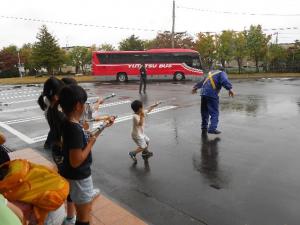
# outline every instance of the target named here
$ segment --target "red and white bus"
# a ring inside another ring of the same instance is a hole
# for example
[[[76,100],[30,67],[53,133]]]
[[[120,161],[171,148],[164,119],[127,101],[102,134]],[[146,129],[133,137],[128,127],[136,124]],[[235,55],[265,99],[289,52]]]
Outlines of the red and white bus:
[[[159,79],[164,79],[169,78],[176,80],[183,80],[189,78],[197,78],[203,75],[201,64],[200,56],[198,52],[190,49],[151,49],[153,50],[139,51],[94,51],[92,57],[92,74],[103,80],[111,80],[115,79],[120,82],[124,82],[133,79],[139,78],[139,70],[141,63],[145,63],[147,71],[148,78]]]

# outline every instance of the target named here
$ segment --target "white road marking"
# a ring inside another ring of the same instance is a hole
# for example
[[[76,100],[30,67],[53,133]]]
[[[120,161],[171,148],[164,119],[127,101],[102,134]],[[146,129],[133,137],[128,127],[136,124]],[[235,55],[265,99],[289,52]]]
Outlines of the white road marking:
[[[147,114],[153,114],[161,112],[172,109],[177,108],[177,106],[166,106],[164,107],[158,108]],[[41,136],[35,137],[31,139],[33,142],[34,143],[45,141],[47,137],[47,135],[43,135]],[[127,115],[129,116],[124,116],[116,119],[115,123],[118,123],[127,121],[131,119],[133,115]],[[100,123],[94,123],[93,125],[93,129],[97,128],[98,127]]]
[[[7,104],[5,105],[10,105],[19,103],[30,102],[34,101],[37,102],[37,99],[27,99],[29,100],[24,100],[9,102],[4,102],[0,103],[1,106],[1,104],[4,105]]]
[[[26,102],[30,102],[35,101],[36,103],[38,99],[30,99],[26,100],[22,100],[10,102],[4,102],[0,103],[0,106],[2,104],[3,105],[7,104],[8,105],[20,103]],[[88,98],[91,99],[98,99],[98,97],[90,97],[92,98]]]
[[[164,107],[163,107],[155,109],[149,113],[148,114],[148,115],[164,111],[176,108],[178,106],[166,106]],[[116,119],[115,123],[123,122],[128,120],[132,119],[133,115],[127,115],[129,116],[124,116]],[[93,129],[97,128],[98,127],[100,123],[94,123],[93,125]]]
[[[36,143],[40,142],[45,141],[48,135],[44,135],[42,136],[36,137],[32,139],[34,143]]]
[[[34,99],[22,100],[10,102],[1,102],[0,105],[2,104],[3,105],[7,104],[8,105],[21,103],[26,102],[30,102],[34,101],[37,102],[38,98],[36,98]],[[93,97],[89,98],[89,100],[95,100],[99,98],[97,97]]]
[[[18,94],[22,94],[37,93],[41,93],[41,90],[30,90],[26,91],[16,91],[18,92],[14,91],[5,91],[4,93],[0,93],[0,96],[5,96],[15,94],[13,95]]]
[[[28,94],[26,95],[21,95],[6,97],[2,97],[1,96],[0,101],[3,100],[14,99],[19,98],[23,98],[35,96],[39,96],[41,94]]]
[[[39,108],[39,106],[31,106],[27,107],[24,107],[20,108],[12,109],[1,111],[0,110],[0,114],[7,113],[15,112],[19,112],[28,110],[35,109]]]
[[[0,110],[0,114],[7,113],[15,112],[19,112],[29,110],[36,109],[40,107],[38,106],[31,106],[27,107],[24,107],[20,108],[12,109],[1,111]],[[127,101],[121,101],[109,103],[101,105],[100,108],[104,108],[118,105],[130,103],[131,101],[129,100],[125,100]],[[4,104],[6,103],[1,103]]]
[[[101,105],[100,108],[105,108],[114,106],[118,105],[131,103],[131,101],[129,100],[124,100],[126,101],[121,101],[109,103]]]
[[[8,125],[14,124],[27,122],[37,120],[43,119],[46,117],[44,116],[37,116],[39,117],[34,117],[19,119],[2,122]]]
[[[20,132],[6,124],[2,122],[0,122],[0,126],[8,131],[19,138],[20,139],[27,143],[27,144],[31,144],[35,143],[34,140]]]

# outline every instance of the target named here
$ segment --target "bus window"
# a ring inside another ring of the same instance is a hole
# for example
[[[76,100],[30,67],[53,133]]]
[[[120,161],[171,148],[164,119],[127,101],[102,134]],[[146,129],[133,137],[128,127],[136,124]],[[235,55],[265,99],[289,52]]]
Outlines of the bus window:
[[[145,58],[143,54],[134,54],[132,59],[131,62],[131,63],[140,64],[144,62],[145,63],[146,63]]]
[[[140,58],[141,61],[139,62],[144,63],[151,63],[151,58],[149,54],[142,54],[140,57]]]
[[[151,54],[152,62],[155,63],[170,63],[174,62],[174,58],[172,54],[167,53],[163,53],[161,54]]]
[[[106,54],[97,54],[97,58],[98,58],[100,64],[107,64],[108,62],[108,55]]]

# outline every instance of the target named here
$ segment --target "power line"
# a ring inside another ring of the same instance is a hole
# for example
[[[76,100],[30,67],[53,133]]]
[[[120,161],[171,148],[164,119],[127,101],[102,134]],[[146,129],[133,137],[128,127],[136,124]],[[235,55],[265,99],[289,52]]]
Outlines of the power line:
[[[296,27],[282,27],[280,28],[275,28],[263,29],[263,31],[270,31],[285,30],[297,30],[300,28]]]
[[[270,16],[287,17],[296,17],[300,16],[300,14],[285,14],[267,13],[260,13],[242,12],[224,11],[209,10],[205,9],[196,8],[181,6],[177,6],[177,8],[182,9],[197,11],[199,11],[209,13],[226,14],[235,15],[252,16]]]
[[[51,20],[47,20],[32,18],[24,17],[6,16],[0,15],[0,18],[5,19],[9,19],[25,21],[30,22],[36,22],[47,23],[64,25],[77,26],[86,27],[90,27],[108,29],[129,30],[139,31],[154,32],[164,32],[168,30],[165,30],[156,29],[138,28],[131,27],[111,26],[103,25],[87,24],[79,23],[67,22]],[[298,30],[300,29],[297,27],[282,27],[280,28],[266,28],[261,30],[266,31],[271,31],[269,32],[277,31]],[[202,33],[211,33],[215,34],[223,32],[221,31],[200,31]],[[231,30],[234,32],[248,31],[250,30],[243,30],[239,31]],[[195,33],[199,33],[199,31],[198,32]]]
[[[287,27],[283,28],[270,28],[262,29],[263,31],[268,32],[280,31],[281,29],[281,31],[285,30],[283,31],[290,30],[299,30],[299,28],[297,27]],[[227,30],[213,31],[202,31],[197,33],[202,33],[215,34],[222,33],[224,31],[231,31],[236,33],[238,32],[249,31],[249,29],[240,30],[236,30],[226,29]],[[292,35],[297,35],[298,33],[295,34],[291,33],[289,34]],[[279,34],[281,34],[280,32]]]
[[[295,33],[290,33],[286,32],[288,33],[282,32],[284,33],[280,32],[279,33],[279,34],[283,34],[294,35],[300,35],[300,33],[298,31]]]
[[[131,27],[112,26],[103,25],[87,24],[78,23],[68,22],[59,21],[49,20],[38,19],[34,18],[22,17],[6,16],[0,15],[0,18],[5,19],[11,19],[16,20],[29,21],[54,24],[67,25],[75,26],[88,27],[93,27],[105,29],[125,30],[141,31],[152,32],[164,32],[165,30],[141,28]]]

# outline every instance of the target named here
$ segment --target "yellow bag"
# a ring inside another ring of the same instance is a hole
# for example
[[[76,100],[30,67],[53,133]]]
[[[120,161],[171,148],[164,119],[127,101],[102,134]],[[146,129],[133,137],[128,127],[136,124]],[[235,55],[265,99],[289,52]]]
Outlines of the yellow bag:
[[[69,193],[69,183],[55,171],[44,166],[35,164],[25,160],[18,159],[2,164],[0,168],[8,167],[8,173],[2,181],[0,181],[0,191],[9,201],[19,201],[31,204],[34,206],[34,211],[39,225],[43,225],[46,218],[49,212],[57,209],[64,203]]]

